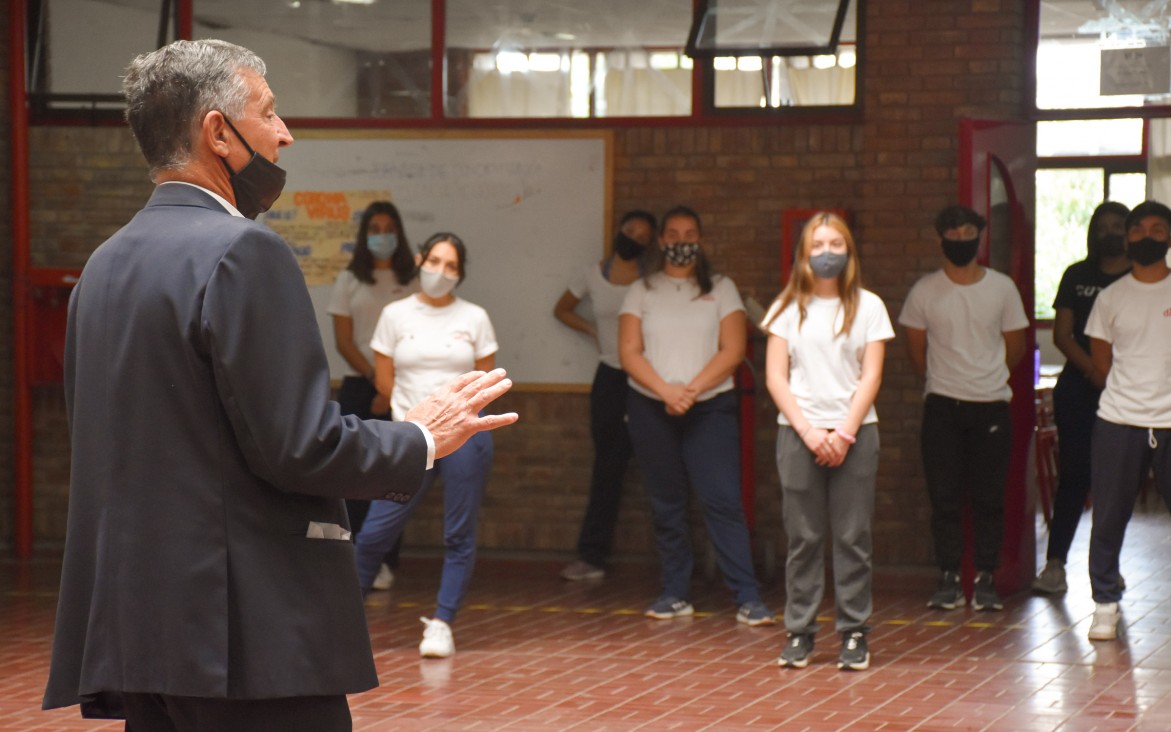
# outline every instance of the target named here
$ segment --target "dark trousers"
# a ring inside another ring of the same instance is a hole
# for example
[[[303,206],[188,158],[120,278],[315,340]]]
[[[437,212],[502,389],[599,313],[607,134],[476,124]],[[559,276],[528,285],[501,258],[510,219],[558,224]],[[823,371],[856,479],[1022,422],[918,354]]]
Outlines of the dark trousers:
[[[389,420],[392,416],[388,413],[384,415],[373,415],[369,407],[378,392],[370,381],[362,377],[354,376],[346,376],[339,388],[337,398],[342,415],[354,415],[364,420],[371,419],[380,419]],[[350,523],[352,536],[357,537],[371,506],[370,500],[354,499],[345,500]],[[401,547],[401,535],[384,557],[383,562],[393,569],[397,569],[399,562],[399,554]]]
[[[1091,459],[1091,439],[1100,395],[1100,391],[1079,374],[1067,370],[1062,372],[1053,391],[1054,416],[1058,438],[1059,480],[1054,501],[1046,558],[1065,563],[1090,491]]]
[[[961,565],[964,542],[962,517],[965,504],[971,509],[976,569],[983,571],[994,571],[998,565],[1003,533],[1004,492],[1011,447],[1011,426],[1008,402],[967,402],[929,393],[925,400],[921,434],[921,450],[932,513],[931,523],[938,566],[943,570],[958,571]]]
[[[588,503],[581,527],[577,546],[578,556],[581,560],[596,566],[604,566],[610,554],[622,496],[623,480],[632,452],[632,448],[626,422],[626,411],[629,388],[627,373],[599,362],[590,394],[590,426],[594,449],[594,458]]]
[[[1158,489],[1167,506],[1171,509],[1171,429],[1150,429],[1116,424],[1097,418],[1093,429],[1091,482],[1092,500],[1092,523],[1089,558],[1089,569],[1093,600],[1098,603],[1118,602],[1123,595],[1120,583],[1119,558],[1127,526],[1132,515],[1139,490],[1153,464]]]
[[[126,715],[125,732],[351,732],[352,721],[346,695],[297,697],[252,700],[188,697],[155,694],[125,693],[122,698]]]
[[[729,588],[735,593],[737,604],[760,600],[752,563],[750,540],[740,498],[739,430],[737,396],[733,390],[695,404],[684,416],[668,416],[663,403],[631,390],[628,402],[629,423],[631,438],[650,498],[655,539],[662,566],[662,595],[688,600],[693,563],[688,509],[689,485],[696,493],[719,567]]]

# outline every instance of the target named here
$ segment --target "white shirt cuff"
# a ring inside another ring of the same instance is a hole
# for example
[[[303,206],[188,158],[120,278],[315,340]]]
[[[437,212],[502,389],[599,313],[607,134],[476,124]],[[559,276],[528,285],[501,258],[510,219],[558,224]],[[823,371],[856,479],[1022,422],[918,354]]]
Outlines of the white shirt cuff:
[[[409,422],[416,425],[422,432],[425,438],[427,445],[427,456],[426,469],[429,470],[434,467],[435,455],[436,449],[434,439],[432,435],[428,429],[420,423],[416,421]]]

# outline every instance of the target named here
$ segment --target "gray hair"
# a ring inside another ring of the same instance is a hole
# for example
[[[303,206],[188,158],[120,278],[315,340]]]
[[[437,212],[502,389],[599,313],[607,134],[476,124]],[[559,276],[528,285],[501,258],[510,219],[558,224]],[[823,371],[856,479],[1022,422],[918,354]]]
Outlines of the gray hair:
[[[123,89],[127,102],[126,119],[153,175],[161,170],[182,168],[190,160],[194,140],[207,113],[216,109],[230,118],[242,116],[249,96],[249,86],[243,72],[250,71],[262,77],[267,73],[264,61],[248,49],[220,40],[185,41],[179,40],[150,53],[139,56],[132,61],[123,80]]]

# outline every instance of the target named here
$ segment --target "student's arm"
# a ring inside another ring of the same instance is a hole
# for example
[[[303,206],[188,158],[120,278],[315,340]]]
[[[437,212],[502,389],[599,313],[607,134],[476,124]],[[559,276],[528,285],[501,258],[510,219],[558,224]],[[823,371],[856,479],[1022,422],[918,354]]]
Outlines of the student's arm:
[[[926,372],[927,334],[926,330],[905,326],[907,352],[914,371],[921,378],[925,378]]]
[[[790,366],[787,340],[776,335],[770,334],[767,341],[766,360],[766,386],[778,409],[809,450],[816,455],[815,462],[819,465],[828,465],[833,454],[826,441],[831,431],[823,429],[814,429],[802,412],[790,387]]]
[[[495,355],[494,353],[475,360],[474,365],[474,370],[487,372],[495,368],[494,364],[495,360]]]
[[[626,313],[619,316],[619,356],[624,371],[638,383],[658,396],[670,411],[673,405],[686,403],[686,386],[668,383],[659,376],[644,354],[644,344],[642,334],[642,319],[635,315]]]
[[[864,419],[874,403],[881,384],[886,342],[880,340],[867,343],[863,352],[860,381],[851,400],[847,417],[839,429],[849,435],[856,437]],[[832,466],[840,465],[846,458],[850,445],[846,440],[839,438],[832,441],[834,460],[828,463]]]
[[[1089,378],[1099,388],[1104,388],[1107,377],[1112,367],[1113,356],[1111,343],[1091,337],[1090,343],[1093,368]]]
[[[1077,370],[1088,378],[1092,380],[1093,362],[1090,354],[1080,346],[1074,336],[1074,311],[1069,308],[1056,308],[1053,331],[1053,342],[1058,349]]]
[[[373,365],[369,363],[361,352],[354,340],[353,331],[353,319],[347,316],[333,315],[332,317],[335,335],[335,344],[338,352],[352,369],[365,378],[373,379],[375,370]]]
[[[579,315],[575,311],[576,306],[580,303],[580,299],[573,294],[570,290],[566,290],[555,305],[553,313],[555,318],[570,328],[586,334],[596,339],[597,333],[595,324]]]
[[[393,391],[395,378],[394,361],[392,358],[381,353],[375,352],[375,385],[378,393],[389,399]]]
[[[1024,355],[1026,348],[1026,329],[1018,329],[1020,330],[1004,331],[1003,336],[1006,348],[1005,359],[1006,364],[1010,372],[1015,368]]]
[[[744,310],[736,310],[725,316],[720,322],[720,327],[717,352],[692,380],[687,386],[688,391],[697,396],[717,386],[731,376],[743,361],[746,349],[746,318]]]

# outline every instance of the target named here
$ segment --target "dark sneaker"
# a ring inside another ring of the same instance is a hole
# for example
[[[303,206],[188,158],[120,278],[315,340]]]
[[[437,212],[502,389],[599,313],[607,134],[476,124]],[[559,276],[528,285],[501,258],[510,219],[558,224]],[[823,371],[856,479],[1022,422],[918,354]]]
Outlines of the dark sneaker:
[[[1058,594],[1067,592],[1068,588],[1064,563],[1058,560],[1048,560],[1045,566],[1032,583],[1031,587],[1034,592],[1046,594]]]
[[[814,648],[814,636],[810,634],[796,634],[790,633],[787,642],[778,660],[778,665],[782,667],[797,668],[805,668],[808,664]]]
[[[978,572],[974,587],[972,605],[975,610],[982,611],[1001,611],[1004,606],[1002,598],[998,594],[993,582],[993,578],[991,572]]]
[[[599,580],[604,578],[605,574],[604,568],[589,563],[582,560],[578,560],[568,565],[561,571],[560,576],[565,579],[571,581],[576,581]]]
[[[694,615],[694,608],[689,602],[674,597],[666,596],[658,599],[645,613],[645,617],[662,620]]]
[[[842,644],[837,666],[842,670],[860,671],[868,669],[870,658],[865,634],[861,631],[847,631],[842,633]]]
[[[745,624],[753,627],[765,625],[773,625],[775,622],[775,614],[760,601],[754,601],[740,605],[736,617],[737,622]]]
[[[966,602],[960,582],[959,572],[949,571],[942,571],[937,590],[928,601],[927,606],[934,609],[952,610],[963,606]]]

